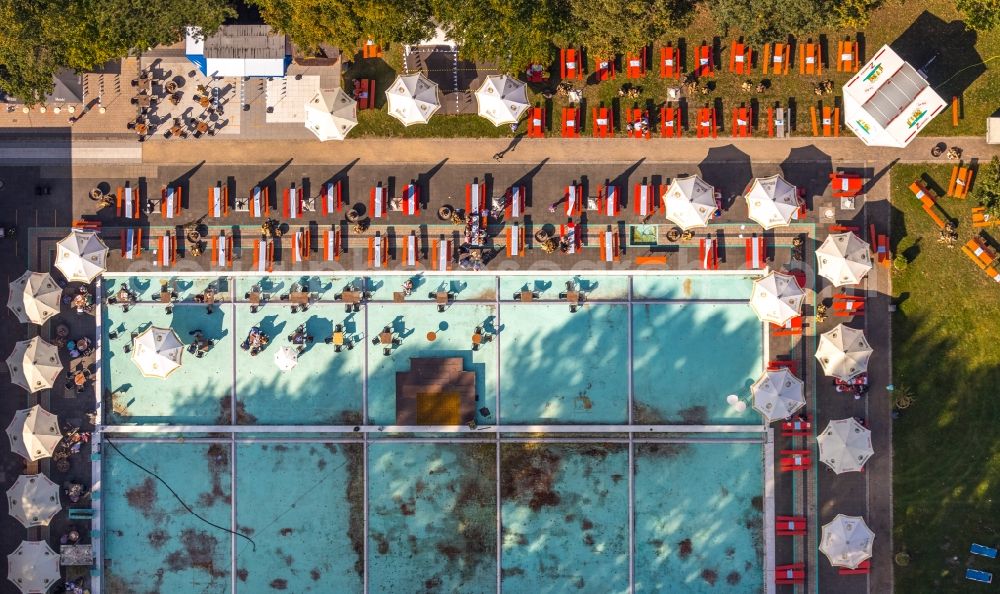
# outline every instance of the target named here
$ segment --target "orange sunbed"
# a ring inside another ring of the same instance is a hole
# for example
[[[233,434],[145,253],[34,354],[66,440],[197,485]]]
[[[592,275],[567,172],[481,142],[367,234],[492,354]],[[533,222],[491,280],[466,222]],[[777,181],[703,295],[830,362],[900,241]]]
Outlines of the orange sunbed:
[[[138,188],[126,185],[117,189],[117,216],[129,219],[138,219],[140,215],[140,200]]]
[[[565,187],[563,198],[565,202],[565,212],[567,216],[579,216],[583,210],[585,198],[583,192],[583,186],[574,183]]]
[[[523,216],[525,212],[525,206],[526,190],[525,186],[512,186],[505,194],[505,211],[507,218],[517,218]]]
[[[563,107],[562,112],[562,120],[561,125],[563,138],[578,138],[580,134],[579,109],[572,107]]]
[[[368,247],[367,262],[369,268],[381,268],[385,267],[388,261],[389,251],[389,247],[387,237],[376,231],[376,234],[368,239]]]
[[[679,79],[682,71],[682,67],[679,48],[674,47],[669,43],[660,49],[660,59],[659,63],[660,69],[660,78],[666,78]]]
[[[681,110],[672,106],[666,106],[660,109],[660,128],[662,137],[680,137],[682,134],[681,119]]]
[[[161,213],[166,218],[174,218],[180,215],[182,211],[182,188],[179,186],[168,186],[163,188],[161,195]]]
[[[293,186],[284,190],[283,194],[282,213],[285,218],[292,219],[297,219],[302,218],[303,214],[304,199],[302,189]]]
[[[529,113],[527,121],[527,137],[540,138],[544,137],[544,133],[545,115],[544,108],[540,107],[532,107]]]
[[[210,217],[224,217],[228,215],[228,187],[224,185],[221,184],[208,188],[208,213]]]
[[[745,74],[750,72],[752,67],[752,51],[749,45],[745,44],[741,41],[734,40],[731,45],[729,65],[729,71],[738,74]]]
[[[592,108],[593,130],[593,136],[604,138],[614,136],[614,128],[612,111],[606,107]]]
[[[292,233],[292,243],[291,247],[292,259],[292,263],[300,263],[309,260],[309,256],[311,251],[311,233],[307,230],[300,230]]]
[[[404,266],[414,267],[418,265],[420,260],[420,254],[419,239],[415,232],[411,232],[409,235],[405,235],[402,239],[402,250],[403,256],[402,261]]]
[[[626,54],[625,62],[627,77],[630,79],[635,79],[640,78],[645,75],[646,69],[646,49],[644,46],[637,54]]]
[[[443,271],[451,270],[451,266],[453,251],[452,240],[442,238],[432,241],[431,258],[433,264],[432,266],[434,270]]]
[[[953,167],[948,189],[946,196],[962,199],[966,198],[971,185],[973,172],[972,167],[957,165]]]
[[[612,184],[606,184],[598,190],[597,203],[600,214],[612,217],[618,216],[620,207],[620,194],[617,186]]]
[[[860,68],[858,43],[847,40],[842,40],[838,42],[838,48],[836,64],[836,70],[844,72],[855,72]]]
[[[270,212],[269,191],[267,187],[255,186],[251,193],[249,201],[249,209],[252,217],[259,218],[268,216]]]
[[[714,138],[717,137],[717,125],[714,108],[703,107],[698,109],[697,128],[697,138],[705,138],[710,136]]]
[[[822,75],[821,45],[808,40],[807,42],[799,46],[799,66],[800,74],[815,74]]]
[[[719,268],[718,253],[718,242],[715,238],[708,237],[699,240],[699,262],[702,269],[707,270],[716,270]]]
[[[335,212],[340,212],[342,209],[342,180],[336,180],[338,181],[326,183],[322,186],[321,195],[321,211],[324,216],[332,215]]]
[[[805,580],[805,567],[804,563],[795,563],[775,566],[775,584],[780,585],[789,585],[804,584]]]
[[[156,240],[157,251],[156,258],[156,264],[165,267],[171,266],[176,263],[177,255],[177,246],[176,237],[172,235],[164,235]]]
[[[507,240],[506,253],[508,257],[522,257],[526,250],[526,231],[524,227],[516,223],[507,226],[505,231]]]
[[[357,79],[354,85],[354,97],[358,102],[358,109],[371,109],[375,107],[375,103],[376,83],[375,79]]]
[[[626,109],[627,135],[633,138],[642,138],[649,139],[650,136],[648,112],[639,108]],[[646,124],[644,128],[640,123],[640,128],[636,129],[635,124],[644,120]]]
[[[130,228],[121,230],[121,256],[126,259],[132,260],[136,259],[141,255],[142,249],[142,229]]]
[[[602,260],[605,262],[615,262],[620,260],[620,251],[618,234],[613,231],[603,231],[599,237],[599,244]]]
[[[734,108],[733,113],[733,118],[732,135],[735,137],[748,137],[752,135],[752,110],[748,107],[742,106]]]
[[[783,74],[787,75],[789,70],[790,54],[790,45],[785,43],[777,43],[773,44],[765,44],[764,49],[763,58],[761,62],[763,74],[768,74],[770,67],[770,72],[775,75]]]
[[[599,81],[605,81],[615,77],[615,63],[614,56],[610,57],[595,57],[594,62],[594,74],[598,82]]]
[[[746,239],[746,265],[748,269],[764,269],[766,261],[766,249],[765,238],[762,236],[754,236]]]
[[[227,236],[224,231],[220,231],[219,236],[211,236],[212,265],[222,268],[232,266],[233,258],[234,241],[231,235]]]
[[[580,52],[573,48],[567,48],[565,49],[560,49],[560,75],[562,79],[578,80],[583,78],[583,76]]]
[[[274,250],[274,246],[273,241],[264,239],[259,239],[253,241],[253,270],[259,273],[269,272],[273,272]]]
[[[323,260],[330,262],[333,261],[338,261],[343,250],[342,239],[340,230],[328,229],[324,231],[322,252],[323,251]]]
[[[775,528],[777,536],[801,536],[806,534],[807,526],[807,521],[805,517],[799,516],[775,516]],[[791,424],[791,421],[786,421],[782,423],[783,429],[786,424]]]
[[[714,77],[714,67],[715,67],[712,47],[703,42],[702,44],[695,49],[695,65],[694,74],[698,77]]]
[[[420,212],[420,189],[418,185],[411,183],[403,186],[401,198],[402,204],[402,209],[404,214],[410,216],[417,216]]]

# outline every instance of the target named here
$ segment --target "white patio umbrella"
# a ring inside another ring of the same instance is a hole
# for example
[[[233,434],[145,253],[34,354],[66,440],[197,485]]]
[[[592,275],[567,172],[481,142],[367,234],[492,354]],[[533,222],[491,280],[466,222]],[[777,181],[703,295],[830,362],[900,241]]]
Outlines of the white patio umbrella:
[[[298,354],[296,350],[288,346],[283,346],[275,353],[274,360],[278,368],[283,372],[291,371],[297,364],[297,360]]]
[[[863,562],[872,556],[874,533],[866,524],[863,518],[838,514],[831,522],[823,526],[819,548],[828,558],[833,566],[855,569]]]
[[[760,224],[765,230],[788,225],[799,208],[797,189],[778,174],[764,178],[755,178],[744,196],[748,207],[749,218]]]
[[[867,366],[873,350],[868,343],[863,332],[840,324],[833,329],[821,335],[814,357],[819,361],[826,375],[840,379],[846,382],[867,371]]]
[[[397,119],[405,126],[428,123],[429,119],[440,109],[441,105],[438,85],[421,73],[402,76],[398,76],[385,93],[388,104],[387,108],[389,115]]]
[[[11,451],[23,457],[29,461],[50,457],[62,439],[57,416],[38,405],[27,409],[17,410],[6,431],[10,442]]]
[[[43,340],[39,337],[35,337],[29,340],[17,342],[7,362],[11,376],[11,382],[33,393],[45,389],[51,389],[63,369],[59,356],[57,347]]]
[[[305,105],[305,127],[314,133],[320,141],[339,140],[344,140],[349,131],[357,124],[357,102],[346,94],[339,86],[336,90],[321,90]]]
[[[492,75],[487,77],[481,86],[475,93],[478,106],[478,115],[487,119],[496,126],[516,123],[524,112],[529,106],[526,91],[526,83],[506,75],[500,76]]]
[[[10,283],[10,291],[8,299],[8,307],[22,323],[33,323],[41,325],[53,316],[59,313],[61,302],[62,290],[48,273],[38,273],[27,270],[23,275]]]
[[[7,491],[7,497],[10,514],[27,528],[35,526],[45,526],[49,524],[53,516],[59,512],[62,508],[59,495],[59,486],[43,474],[36,475],[21,475]]]
[[[848,472],[861,471],[865,463],[874,453],[871,441],[871,431],[863,426],[854,418],[831,420],[824,431],[817,438],[820,459],[838,474]]]
[[[131,359],[139,369],[143,376],[163,379],[181,366],[184,346],[177,334],[171,329],[151,326],[133,340]]]
[[[783,325],[791,319],[800,315],[805,293],[793,276],[773,271],[771,273],[754,281],[752,294],[750,300],[750,305],[762,322],[769,322],[779,325]]]
[[[90,282],[106,270],[106,263],[108,248],[95,231],[73,230],[68,236],[59,241],[57,245],[55,265],[68,281]]]
[[[766,422],[770,423],[775,420],[786,419],[805,404],[803,388],[804,384],[802,380],[796,377],[786,368],[775,370],[767,370],[750,388],[753,401],[753,408],[759,411],[764,417]]]
[[[16,550],[8,556],[8,579],[14,583],[22,593],[27,594],[46,593],[54,583],[60,579],[60,556],[44,541],[23,541]]]
[[[706,226],[708,221],[717,209],[714,187],[710,185],[697,175],[673,179],[664,196],[664,206],[666,218],[675,223],[683,230]]]
[[[816,250],[816,255],[818,262],[818,274],[828,279],[836,286],[858,284],[872,267],[870,252],[870,245],[852,232],[830,234]]]

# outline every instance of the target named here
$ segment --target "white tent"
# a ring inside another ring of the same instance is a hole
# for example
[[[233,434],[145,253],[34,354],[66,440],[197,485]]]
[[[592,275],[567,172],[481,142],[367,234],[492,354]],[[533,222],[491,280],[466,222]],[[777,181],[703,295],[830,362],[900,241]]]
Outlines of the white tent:
[[[229,78],[258,77],[279,78],[284,76],[289,59],[285,36],[273,30],[267,25],[224,25],[206,37],[199,27],[186,27],[185,55],[192,62],[197,65],[204,75],[216,78]]]
[[[106,263],[108,248],[95,231],[73,230],[68,236],[60,240],[57,244],[55,265],[68,281],[92,282],[95,278],[106,270]]]
[[[23,275],[10,283],[10,291],[8,299],[8,307],[22,323],[33,323],[41,325],[53,316],[59,313],[61,302],[62,290],[48,273],[38,273],[27,270]]]
[[[134,339],[131,358],[144,377],[165,378],[181,366],[184,345],[172,329],[152,326]]]
[[[357,102],[346,94],[340,87],[334,91],[326,90],[319,91],[305,106],[305,127],[314,133],[320,141],[337,140],[344,140],[349,131],[357,124]]]
[[[946,106],[945,102],[929,85],[919,72],[906,62],[886,44],[843,87],[844,111],[845,124],[864,142],[871,146],[906,147],[920,130]]]
[[[861,471],[865,463],[874,453],[871,441],[871,431],[859,423],[854,417],[836,420],[831,420],[824,431],[817,438],[820,459],[839,475],[844,472]]]
[[[54,515],[62,509],[59,493],[59,486],[43,474],[35,475],[21,475],[7,491],[9,514],[20,522],[26,528],[37,526],[47,526]]]
[[[855,569],[862,563],[872,557],[874,534],[862,518],[838,514],[831,522],[823,526],[819,548],[828,558],[833,566]]]
[[[62,439],[57,416],[38,405],[26,409],[18,410],[6,430],[10,443],[11,451],[30,461],[34,461],[51,456],[57,446]]]
[[[793,318],[800,315],[805,293],[793,276],[773,271],[771,273],[754,281],[750,305],[762,322],[768,322],[778,325],[783,325]]]
[[[708,221],[717,209],[714,187],[710,185],[698,176],[688,176],[672,180],[663,198],[666,218],[675,223],[683,230],[706,226]]]
[[[42,390],[52,388],[63,369],[59,356],[57,347],[36,336],[29,340],[17,342],[7,362],[11,376],[11,382],[33,393]]]
[[[788,225],[795,216],[799,208],[799,204],[796,187],[791,184],[778,174],[764,178],[755,178],[745,193],[745,198],[748,208],[749,218],[760,224],[765,230]]]
[[[837,234],[830,234],[815,251],[818,263],[818,274],[828,279],[836,286],[858,284],[872,268],[870,245],[852,232],[846,232]]]
[[[387,110],[390,115],[398,120],[406,127],[415,124],[426,124],[429,120],[440,108],[441,104],[438,85],[430,80],[422,73],[399,76],[385,92],[388,104]]]
[[[779,369],[766,371],[750,388],[753,401],[753,408],[759,411],[764,417],[766,423],[790,417],[794,412],[805,405],[804,394],[804,384],[802,380],[796,377],[785,367]]]
[[[848,381],[867,371],[867,366],[873,350],[868,343],[862,331],[845,326],[841,324],[831,330],[822,334],[814,356],[820,363],[823,368],[825,375]]]
[[[481,86],[475,93],[478,106],[478,115],[487,119],[496,126],[516,123],[529,106],[526,91],[526,83],[506,75],[500,76],[492,75],[487,77]]]
[[[285,372],[289,371],[297,365],[297,360],[298,354],[296,350],[288,346],[283,346],[275,353],[274,360],[280,371]]]
[[[8,556],[8,579],[13,582],[22,593],[27,594],[46,593],[54,583],[60,579],[60,556],[44,541],[23,541],[16,550]]]

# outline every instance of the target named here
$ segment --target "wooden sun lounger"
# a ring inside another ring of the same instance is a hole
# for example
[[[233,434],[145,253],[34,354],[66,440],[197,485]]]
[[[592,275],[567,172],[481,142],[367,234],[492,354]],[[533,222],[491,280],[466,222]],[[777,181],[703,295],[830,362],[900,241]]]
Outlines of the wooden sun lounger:
[[[322,248],[324,261],[330,262],[335,261],[339,261],[340,256],[343,251],[343,246],[341,232],[339,229],[328,229],[324,231]]]
[[[956,165],[952,171],[948,189],[946,195],[952,197],[962,199],[966,198],[972,182],[973,171],[971,167],[966,166]]]
[[[544,137],[545,133],[544,127],[545,123],[545,112],[543,107],[531,107],[527,121],[527,136],[533,138],[540,138]]]
[[[752,111],[750,107],[741,106],[734,108],[733,113],[732,135],[735,137],[748,137],[752,135]]]
[[[138,219],[140,216],[140,193],[138,187],[126,186],[117,188],[117,216],[128,219]]]
[[[682,67],[679,48],[674,47],[669,43],[665,46],[660,48],[660,58],[659,62],[660,70],[660,78],[669,79],[679,79],[682,71]]]
[[[341,212],[343,203],[342,196],[342,180],[336,180],[338,181],[325,183],[322,188],[321,193],[321,211],[324,216],[328,216],[334,214],[334,212]]]
[[[612,111],[607,107],[592,108],[593,130],[593,137],[609,138],[614,136],[614,124]]]
[[[608,184],[599,188],[597,201],[599,213],[606,216],[614,217],[618,216],[621,202],[620,197],[620,191],[616,185]]]
[[[581,61],[581,53],[577,50],[573,48],[568,48],[564,49],[560,49],[560,77],[564,80],[583,80],[583,75]]]
[[[618,234],[613,231],[603,231],[599,237],[599,244],[602,260],[605,262],[616,262],[620,260],[620,251]]]
[[[665,138],[671,137],[678,138],[682,136],[681,117],[681,109],[669,105],[660,109],[660,122],[661,136]]]
[[[615,67],[615,62],[614,55],[610,57],[595,57],[594,62],[594,74],[598,82],[608,81],[616,75]]]
[[[775,566],[775,583],[778,585],[797,585],[805,583],[805,563],[796,563],[794,564],[779,565]]]
[[[505,231],[507,240],[506,253],[508,257],[522,257],[526,250],[526,231],[524,227],[516,223],[507,226]]]
[[[631,138],[641,138],[650,139],[650,126],[647,124],[645,131],[639,130],[635,130],[634,124],[645,117],[647,122],[649,122],[648,116],[648,112],[639,108],[626,109],[627,135]]]
[[[636,54],[627,54],[625,60],[627,78],[632,79],[637,79],[642,77],[646,74],[647,60],[646,54],[648,50],[644,47]]]
[[[695,65],[694,74],[698,77],[715,77],[715,66],[712,47],[704,42],[695,49]]]
[[[806,535],[807,529],[807,519],[802,516],[775,516],[775,528],[777,536],[802,536]],[[785,425],[790,425],[792,421],[784,421],[782,424],[783,432]]]
[[[698,109],[697,116],[697,138],[704,138],[709,137],[717,138],[717,125],[714,108],[703,107]]]
[[[374,236],[368,238],[368,247],[367,262],[369,268],[383,268],[387,265],[389,258],[389,248],[387,236],[380,233],[376,232]]]
[[[768,74],[770,67],[770,73],[776,75],[787,75],[789,70],[790,54],[790,45],[785,43],[776,43],[774,44],[765,44],[763,52],[763,58],[761,62],[763,74]]]
[[[232,267],[233,257],[234,240],[231,235],[227,236],[224,231],[220,231],[219,235],[211,237],[212,265],[222,268]]]
[[[375,103],[376,83],[375,79],[360,79],[356,81],[354,97],[358,102],[358,109],[362,110],[375,108]]]
[[[573,107],[562,107],[562,114],[561,130],[563,138],[578,138],[580,134],[580,109]]]
[[[789,127],[785,120],[785,109],[781,107],[768,107],[768,137],[787,138]]]
[[[806,43],[799,45],[799,66],[800,74],[818,75],[822,75],[822,67],[821,44],[813,42],[810,38]]]
[[[745,74],[750,72],[752,68],[752,51],[749,45],[745,44],[741,41],[734,40],[731,44],[729,66],[729,72],[740,74]]]
[[[215,186],[208,188],[208,213],[210,217],[220,218],[227,216],[229,211],[228,188],[227,186],[220,184]]]
[[[842,40],[838,42],[836,66],[836,71],[849,72],[857,72],[860,66],[859,57],[859,47],[857,42],[852,42],[849,40]]]

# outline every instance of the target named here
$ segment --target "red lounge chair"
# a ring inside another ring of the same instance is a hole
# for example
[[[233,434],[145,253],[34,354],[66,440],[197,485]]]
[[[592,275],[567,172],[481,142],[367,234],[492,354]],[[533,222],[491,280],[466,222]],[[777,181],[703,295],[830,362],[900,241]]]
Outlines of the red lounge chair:
[[[735,137],[748,137],[752,135],[752,110],[748,107],[738,107],[733,109],[733,118],[732,135]]]
[[[614,77],[616,73],[615,70],[615,61],[613,56],[611,57],[595,57],[595,62],[594,73],[598,81],[605,81]]]
[[[836,172],[830,174],[831,184],[833,192],[832,196],[836,198],[845,197],[852,197],[856,196],[861,192],[863,185],[863,178],[858,174],[846,172]]]
[[[762,236],[753,236],[746,239],[746,265],[748,269],[763,269],[765,266],[766,253],[765,238]]]
[[[117,216],[128,219],[138,219],[140,215],[139,198],[139,189],[129,186],[118,187],[117,192]]]
[[[776,516],[775,521],[776,536],[802,536],[806,534],[807,526],[807,521],[805,517],[797,516]]]
[[[544,109],[541,107],[532,107],[527,121],[527,136],[533,138],[541,138],[545,136],[544,129],[545,120]]]
[[[176,238],[171,235],[164,235],[156,240],[157,251],[156,260],[156,264],[165,267],[169,267],[176,263]]]
[[[635,214],[645,217],[655,214],[656,208],[655,187],[651,184],[636,184],[633,201]]]
[[[583,193],[583,186],[574,184],[566,186],[563,197],[565,202],[565,211],[568,216],[579,216],[582,214],[585,197]]]
[[[580,123],[579,118],[580,116],[579,109],[572,107],[564,107],[562,111],[562,127],[561,129],[563,138],[578,138],[580,134]]]
[[[340,179],[335,182],[325,183],[322,188],[321,199],[321,207],[323,215],[327,216],[331,215],[335,212],[340,212],[342,209],[342,184]]]
[[[308,230],[299,230],[292,234],[292,263],[299,263],[308,261],[311,250],[311,236]]]
[[[583,75],[581,61],[581,53],[574,48],[560,49],[560,75],[563,80],[579,80],[583,79]]]
[[[362,110],[367,109],[371,109],[375,107],[375,79],[357,79],[354,84],[354,97],[358,102],[358,108]]]
[[[388,261],[389,244],[386,237],[377,231],[373,237],[369,237],[368,244],[368,255],[367,262],[369,268],[384,268]]]
[[[419,215],[420,209],[420,197],[419,186],[412,184],[403,185],[402,192],[402,207],[404,214],[411,216],[415,216]]]
[[[300,219],[303,215],[303,206],[304,202],[302,188],[291,187],[284,190],[283,195],[283,217],[290,219]]]
[[[717,240],[712,237],[699,239],[699,261],[703,270],[715,270],[719,269]]]
[[[598,208],[601,214],[612,217],[617,217],[620,209],[620,194],[617,186],[610,184],[606,184],[598,190]]]
[[[838,573],[840,575],[862,575],[870,573],[870,560],[865,560],[855,569],[843,568],[839,568]]]
[[[638,108],[626,109],[627,129],[627,135],[632,138],[641,138],[650,139],[650,130],[648,112]],[[646,124],[645,127],[640,126],[640,129],[636,130],[635,126],[636,122],[641,122],[645,119]]]
[[[260,218],[268,216],[270,212],[269,195],[268,187],[255,186],[252,191],[249,202],[250,213],[253,218]]]
[[[702,45],[698,46],[695,51],[695,65],[694,74],[698,77],[714,77],[715,73],[713,68],[715,67],[712,47],[703,42]]]
[[[253,257],[254,271],[261,273],[267,272],[268,273],[273,272],[274,250],[274,243],[270,240],[259,239],[254,241],[253,248]]]
[[[794,563],[796,564],[777,565],[775,568],[775,584],[780,585],[800,585],[805,583],[805,567],[804,563]]]
[[[865,297],[861,295],[851,295],[842,293],[833,295],[833,315],[839,317],[863,316],[865,308]]]
[[[172,187],[164,187],[161,193],[161,209],[162,215],[166,218],[174,218],[180,215],[182,211],[182,188],[178,186]]]
[[[811,451],[807,449],[802,450],[781,450],[781,457],[779,461],[780,470],[783,472],[808,470],[811,466]]]
[[[729,65],[729,71],[738,74],[745,74],[750,72],[752,68],[752,51],[749,45],[745,44],[741,41],[734,40],[731,45]]]
[[[797,375],[797,364],[795,361],[786,359],[770,360],[767,365],[767,371],[775,371],[784,368],[789,370],[795,375]]]
[[[525,228],[515,223],[507,226],[505,233],[507,242],[506,249],[506,253],[508,257],[522,257],[526,249],[526,235]]]
[[[669,43],[660,49],[660,77],[667,79],[679,79],[682,71],[682,67],[679,48],[674,47]]]
[[[414,231],[402,238],[403,266],[415,267],[419,264],[420,258],[419,240]]]
[[[228,215],[228,186],[218,185],[208,189],[208,213],[210,217],[224,217]]]
[[[814,43],[810,38],[806,43],[799,45],[799,66],[800,74],[811,74],[822,75],[822,64],[821,47],[819,43]]]
[[[626,54],[626,66],[627,78],[632,79],[637,79],[643,77],[646,72],[646,48],[644,47],[636,54]]]
[[[710,136],[713,138],[717,138],[717,125],[715,117],[715,112],[714,108],[698,108],[697,131],[697,138],[705,138]]]
[[[836,70],[846,72],[857,72],[860,66],[859,59],[859,47],[857,42],[852,42],[849,40],[838,41],[838,54],[836,64]]]
[[[575,254],[580,251],[582,240],[581,235],[581,231],[578,225],[571,221],[559,227],[561,236],[568,244],[568,254]]]
[[[323,242],[323,259],[328,262],[335,261],[339,261],[340,255],[343,251],[341,233],[339,230],[334,230],[328,229],[324,231]]]
[[[372,218],[381,218],[385,217],[388,206],[388,194],[387,189],[379,184],[371,188],[370,192],[369,211]]]
[[[593,126],[593,136],[602,138],[614,136],[614,125],[612,111],[606,107],[592,108]]]
[[[681,118],[681,114],[680,109],[670,106],[664,106],[660,111],[661,137],[682,137]]]
[[[466,210],[467,214],[487,213],[486,185],[484,183],[474,182],[466,185]]]
[[[211,237],[212,265],[222,268],[231,267],[233,259],[233,236],[227,236],[222,230],[219,235]]]
[[[618,234],[613,231],[605,231],[600,234],[599,243],[601,257],[604,262],[616,262],[620,260],[620,251]]]
[[[505,209],[507,218],[517,218],[523,216],[525,211],[525,202],[526,190],[524,186],[513,186],[507,190],[505,197],[506,204]]]
[[[434,270],[443,271],[451,270],[451,265],[453,253],[452,241],[447,239],[435,239],[432,243],[431,257],[433,264],[432,266]]]
[[[770,324],[772,336],[801,336],[803,329],[803,320],[802,316],[796,316],[784,325],[780,326],[774,324]]]
[[[789,70],[790,56],[790,44],[776,43],[774,44],[765,44],[763,58],[761,62],[762,66],[763,74],[767,74],[770,66],[771,74],[778,75],[780,74],[787,75]]]
[[[137,259],[141,255],[142,249],[142,229],[128,228],[121,231],[121,254],[123,258],[131,260]]]

